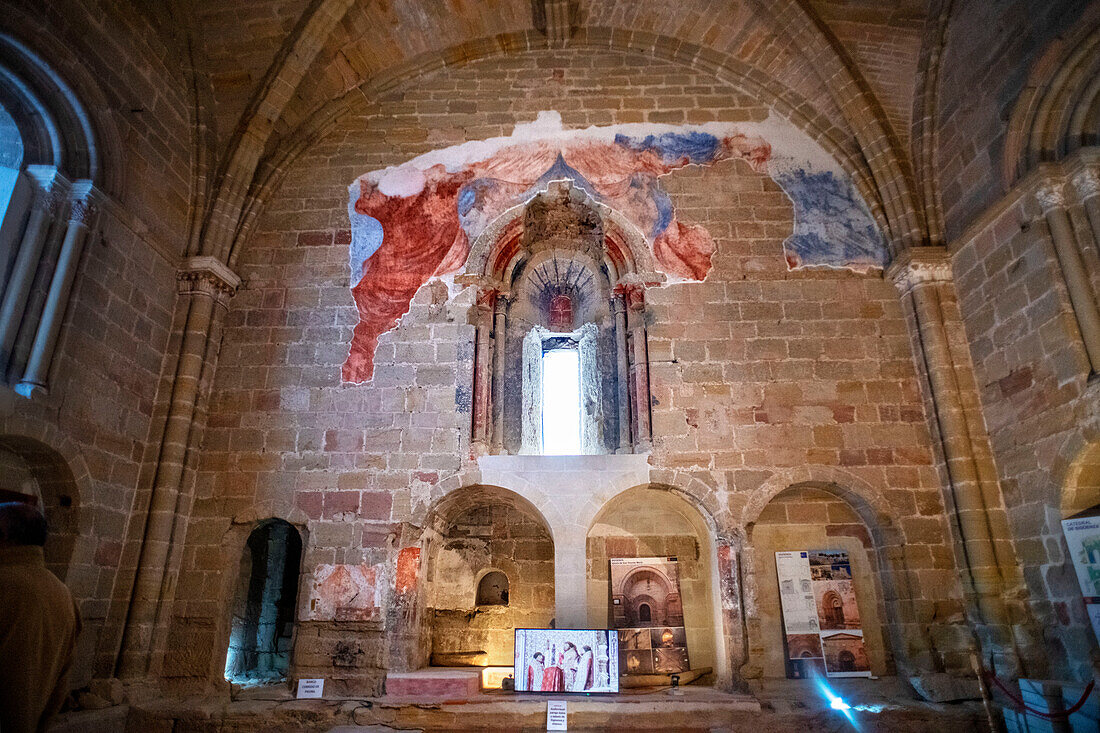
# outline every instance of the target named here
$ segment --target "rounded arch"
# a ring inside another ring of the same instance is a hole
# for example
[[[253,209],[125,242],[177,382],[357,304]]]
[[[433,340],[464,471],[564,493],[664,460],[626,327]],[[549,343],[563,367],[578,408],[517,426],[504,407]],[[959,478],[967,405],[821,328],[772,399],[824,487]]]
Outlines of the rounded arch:
[[[1062,488],[1060,500],[1060,511],[1063,519],[1091,510],[1100,508],[1100,438],[1096,438],[1080,449],[1076,458],[1069,467]]]
[[[1061,160],[1080,148],[1100,144],[1100,11],[1093,6],[1079,22],[1076,31],[1067,37],[1056,38],[1032,64],[1027,82],[1014,103],[1005,138],[1003,169],[1005,184],[1010,186],[1041,163]]]
[[[903,533],[895,522],[891,511],[870,485],[840,471],[816,469],[809,471],[798,469],[775,475],[755,490],[742,509],[746,548],[744,583],[750,602],[748,629],[750,653],[745,672],[747,676],[784,676],[785,661],[779,642],[783,637],[780,615],[779,580],[775,552],[787,551],[838,550],[847,554],[850,567],[847,578],[835,578],[842,586],[812,585],[821,628],[850,628],[855,622],[851,612],[857,613],[877,673],[890,673],[895,662],[907,670],[917,661],[909,658],[910,650],[930,642],[909,638],[915,634],[926,635],[927,631],[915,631],[908,598],[899,597],[899,587],[907,591]],[[819,510],[809,503],[820,502]]]
[[[80,532],[80,492],[68,463],[60,453],[41,441],[19,435],[3,434],[0,438],[0,471],[5,475],[0,481],[0,501],[19,500],[20,496],[26,496],[25,501],[39,507],[46,516],[49,528],[48,538],[44,549],[47,567],[62,580],[67,579]]]
[[[1050,467],[1051,492],[1048,505],[1050,513],[1062,519],[1081,512],[1100,502],[1100,488],[1096,488],[1100,477],[1095,474],[1093,466],[1100,458],[1100,407],[1087,401],[1084,407],[1087,412],[1081,415],[1075,430],[1064,439]],[[1059,523],[1051,518],[1053,522],[1052,531],[1060,535]]]
[[[776,473],[749,494],[741,512],[741,523],[747,538],[751,538],[752,530],[765,507],[781,493],[793,488],[806,487],[816,488],[836,496],[851,506],[866,524],[877,544],[884,546],[900,544],[901,539],[892,508],[882,494],[868,483],[854,475],[836,468],[823,466],[797,468]]]
[[[477,575],[476,586],[475,605],[479,606],[494,605],[508,606],[509,602],[509,591],[510,581],[506,572],[494,567],[482,569]]]
[[[105,165],[104,161],[117,159],[120,138],[114,123],[106,112],[110,107],[95,81],[82,65],[70,63],[59,66],[50,62],[40,51],[9,32],[0,32],[0,101],[12,115],[23,139],[25,152],[23,165],[41,165],[53,167],[70,180],[87,179],[115,196],[121,191],[120,166]],[[51,34],[30,17],[23,15],[19,27],[32,30],[35,40],[51,38]]]
[[[719,574],[717,522],[702,500],[681,488],[659,483],[649,483],[630,487],[616,493],[603,503],[588,522],[586,535],[588,624],[599,627],[609,623],[621,626],[627,621],[645,622],[642,606],[649,608],[649,623],[665,625],[669,618],[681,619],[686,631],[688,653],[692,667],[712,666],[720,686],[728,684],[732,677],[721,600],[727,591]],[[657,577],[656,570],[644,566],[631,569],[618,582],[611,577],[610,558],[631,557],[678,557],[676,568],[678,591],[665,579],[660,579],[661,591],[639,589],[632,599],[625,591],[637,580]]]
[[[549,627],[555,616],[554,536],[541,513],[533,504],[516,493],[497,486],[478,484],[455,490],[436,502],[429,512],[421,540],[422,576],[425,604],[424,622],[429,632],[421,637],[427,645],[419,656],[440,665],[454,664],[455,654],[467,659],[470,654],[487,655],[489,664],[506,665],[513,659],[514,627]]]
[[[490,222],[471,245],[464,272],[464,276],[508,283],[524,254],[524,250],[518,244],[527,207],[536,196],[552,192],[556,188],[563,188],[573,195],[580,194],[584,205],[598,213],[603,222],[604,234],[604,263],[613,286],[625,277],[635,276],[649,282],[663,281],[664,276],[656,272],[651,251],[643,233],[619,211],[594,199],[590,194],[582,189],[573,187],[570,180],[562,182],[549,181],[547,186],[532,193],[531,197],[507,209]]]
[[[234,682],[275,682],[287,678],[300,594],[304,543],[302,535],[295,526],[283,519],[272,517],[252,523],[239,554],[238,571],[233,579],[235,588],[228,627],[229,636],[225,654],[224,678]]]
[[[96,542],[94,535],[95,515],[85,504],[88,497],[92,496],[91,477],[88,467],[76,445],[52,425],[26,416],[12,416],[0,420],[0,450],[8,451],[24,462],[31,476],[38,486],[52,537],[46,548],[47,564],[58,577],[67,582],[77,582],[72,576],[73,567],[91,565]]]
[[[435,501],[428,510],[425,520],[425,526],[436,531],[446,528],[447,524],[465,511],[481,505],[502,504],[510,506],[531,517],[547,528],[552,537],[551,525],[541,510],[529,499],[510,489],[489,484],[471,483],[454,488]]]

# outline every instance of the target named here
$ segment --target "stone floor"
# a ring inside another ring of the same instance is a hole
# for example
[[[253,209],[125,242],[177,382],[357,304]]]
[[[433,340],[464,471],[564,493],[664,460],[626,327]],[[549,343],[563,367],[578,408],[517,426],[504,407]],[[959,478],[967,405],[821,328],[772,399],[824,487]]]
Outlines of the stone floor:
[[[813,731],[934,731],[938,733],[989,730],[980,703],[936,704],[921,702],[899,680],[888,678],[879,680],[843,680],[831,682],[834,691],[851,705],[850,718],[835,710],[812,682],[791,680],[757,683],[750,694],[728,694],[706,687],[687,687],[674,694],[666,689],[624,692],[619,695],[568,697],[569,730],[744,731],[750,733],[809,733]],[[159,698],[102,709],[64,714],[51,728],[51,733],[192,733],[243,733],[247,731],[333,733],[365,733],[369,731],[545,731],[546,696],[509,693],[484,693],[464,702],[440,704],[377,699],[295,700],[284,687],[253,689],[233,700],[213,697]]]

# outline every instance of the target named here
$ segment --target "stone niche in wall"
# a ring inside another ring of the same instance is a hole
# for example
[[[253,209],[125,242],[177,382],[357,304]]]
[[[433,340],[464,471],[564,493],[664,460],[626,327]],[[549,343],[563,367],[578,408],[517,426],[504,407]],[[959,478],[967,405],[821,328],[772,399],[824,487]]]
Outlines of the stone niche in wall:
[[[349,257],[351,287],[359,316],[343,371],[343,380],[356,383],[372,379],[378,337],[397,326],[418,290],[434,278],[446,284],[451,296],[486,272],[486,255],[521,208],[555,182],[566,181],[586,194],[605,221],[613,221],[636,245],[640,279],[657,285],[705,280],[716,244],[708,231],[682,217],[660,180],[687,166],[709,166],[724,160],[743,159],[756,171],[768,173],[794,202],[795,227],[783,245],[790,268],[823,266],[867,270],[884,267],[886,255],[883,239],[864,201],[841,166],[818,144],[787,121],[772,114],[765,121],[676,126],[646,123],[566,130],[557,112],[542,112],[534,122],[518,125],[511,135],[465,143],[426,153],[401,164],[367,173],[352,182],[348,207],[352,234]]]
[[[428,608],[433,659],[449,661],[471,652],[485,652],[491,665],[512,665],[514,628],[545,628],[554,617],[554,550],[549,531],[541,522],[512,506],[504,504],[480,504],[466,509],[449,521],[431,546],[427,580]],[[507,578],[507,603],[478,603],[478,591],[483,579],[497,573]]]

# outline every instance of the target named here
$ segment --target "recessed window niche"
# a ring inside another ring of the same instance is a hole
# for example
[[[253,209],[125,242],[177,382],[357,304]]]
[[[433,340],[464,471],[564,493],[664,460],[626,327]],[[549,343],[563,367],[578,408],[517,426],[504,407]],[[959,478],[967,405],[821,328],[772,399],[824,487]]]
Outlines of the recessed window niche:
[[[650,408],[643,281],[656,277],[638,272],[638,254],[616,228],[610,212],[599,209],[582,189],[560,180],[516,210],[512,219],[492,229],[491,241],[475,243],[467,273],[481,286],[473,314],[476,330],[472,439],[477,453],[559,455],[644,452],[650,445]]]

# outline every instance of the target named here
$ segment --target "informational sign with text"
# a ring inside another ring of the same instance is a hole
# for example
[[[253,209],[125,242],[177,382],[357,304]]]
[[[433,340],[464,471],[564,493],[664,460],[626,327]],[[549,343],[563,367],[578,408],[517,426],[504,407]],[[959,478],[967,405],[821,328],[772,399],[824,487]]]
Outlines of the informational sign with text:
[[[298,684],[297,699],[318,699],[323,697],[324,679],[320,679],[300,679]]]
[[[546,730],[551,731],[567,731],[567,701],[563,700],[550,700],[547,704],[547,723]]]

